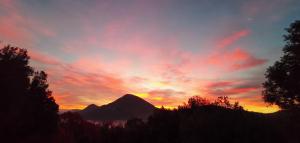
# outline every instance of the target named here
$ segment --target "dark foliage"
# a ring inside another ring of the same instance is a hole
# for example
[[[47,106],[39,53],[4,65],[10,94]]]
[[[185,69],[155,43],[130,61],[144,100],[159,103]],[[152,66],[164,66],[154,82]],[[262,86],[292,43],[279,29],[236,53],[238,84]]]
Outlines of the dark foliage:
[[[285,30],[289,33],[284,36],[286,43],[285,47],[283,49],[284,53],[280,60],[276,62],[273,66],[270,66],[267,70],[265,75],[267,79],[267,81],[263,83],[264,90],[263,93],[263,99],[267,102],[271,104],[275,104],[283,109],[287,109],[298,108],[300,107],[300,21],[296,21],[290,25],[291,26]]]
[[[58,118],[57,111],[58,113],[58,106],[51,95],[51,91],[48,90],[47,77],[46,72],[34,72],[33,68],[28,65],[29,57],[26,50],[15,47],[7,46],[0,50],[0,88],[1,104],[0,133],[2,140],[9,140],[9,142],[39,142],[44,139],[49,137],[55,133],[57,128]]]
[[[219,97],[216,101],[212,102],[197,96],[190,99],[189,101],[194,101],[196,102],[191,102],[174,110],[170,110],[162,108],[157,110],[145,121],[138,119],[134,119],[128,120],[124,126],[117,126],[112,123],[107,122],[101,123],[94,123],[81,119],[79,115],[75,113],[66,113],[61,115],[61,126],[63,133],[60,133],[61,137],[64,141],[62,142],[71,142],[78,143],[82,142],[89,143],[173,143],[218,143],[222,142],[243,143],[270,143],[268,142],[277,143],[298,143],[300,139],[298,135],[298,131],[300,127],[299,121],[300,117],[300,111],[283,111],[271,114],[263,114],[244,111],[240,106],[235,106],[229,102],[227,97]]]
[[[81,118],[81,116],[77,113],[67,112],[60,115],[60,128],[58,133],[55,139],[55,142],[68,143],[93,143],[100,142],[100,137],[101,139],[100,133],[100,129],[98,125],[88,122]]]

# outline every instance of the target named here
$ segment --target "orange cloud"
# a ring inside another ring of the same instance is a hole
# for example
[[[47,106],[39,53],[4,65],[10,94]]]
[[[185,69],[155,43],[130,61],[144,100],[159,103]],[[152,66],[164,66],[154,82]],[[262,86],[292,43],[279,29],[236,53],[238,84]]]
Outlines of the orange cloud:
[[[268,104],[264,103],[262,99],[261,92],[261,84],[256,80],[258,79],[248,80],[238,79],[240,80],[220,81],[214,82],[210,82],[206,83],[205,89],[201,91],[203,92],[206,97],[213,100],[215,98],[219,96],[228,96],[231,102],[235,102],[238,101],[240,105],[242,105],[246,110],[251,111],[267,113],[275,112],[279,110],[280,109],[276,106],[268,106]]]
[[[274,105],[270,105],[266,103],[262,100],[262,95],[261,97],[260,93],[256,93],[255,95],[240,97],[238,99],[239,102],[244,108],[245,109],[249,111],[259,112],[266,113],[270,113],[275,112],[281,109],[278,106]]]
[[[177,91],[170,89],[167,89],[163,90],[152,90],[147,93],[148,95],[147,99],[156,106],[160,107],[163,106],[176,107],[181,104],[186,100],[187,93],[186,93],[182,91]]]

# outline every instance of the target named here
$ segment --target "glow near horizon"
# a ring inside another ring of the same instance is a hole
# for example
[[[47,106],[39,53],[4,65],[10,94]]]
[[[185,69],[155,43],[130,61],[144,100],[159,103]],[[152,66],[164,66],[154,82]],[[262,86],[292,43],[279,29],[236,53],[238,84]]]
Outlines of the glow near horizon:
[[[283,40],[284,29],[293,21],[300,18],[300,2],[296,0],[273,0],[270,4],[269,0],[256,0],[242,1],[236,0],[224,2],[200,0],[193,0],[185,2],[174,0],[157,1],[129,0],[114,2],[105,0],[84,2],[80,1],[53,1],[44,2],[33,0],[24,1],[12,0],[0,0],[0,38],[3,44],[10,44],[28,49],[30,55],[32,59],[31,65],[40,70],[45,70],[49,75],[50,90],[62,109],[82,108],[93,103],[99,105],[106,104],[127,93],[132,93],[143,98],[158,107],[162,106],[170,108],[174,108],[186,101],[191,96],[198,95],[211,99],[226,95],[233,101],[239,101],[247,110],[262,112],[273,112],[278,110],[276,106],[269,107],[261,100],[261,84],[264,80],[264,73],[267,67],[280,57]]]

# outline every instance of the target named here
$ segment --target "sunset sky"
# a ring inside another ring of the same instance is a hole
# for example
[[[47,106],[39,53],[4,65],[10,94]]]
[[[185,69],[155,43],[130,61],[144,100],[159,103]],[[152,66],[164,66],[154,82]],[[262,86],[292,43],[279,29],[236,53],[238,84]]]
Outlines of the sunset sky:
[[[284,44],[282,36],[286,27],[295,20],[300,19],[300,0],[294,0],[157,0],[97,0],[93,1],[71,0],[42,1],[38,0],[0,0],[0,36],[1,46],[8,44],[28,49],[32,66],[39,70],[45,70],[49,75],[49,84],[55,98],[61,109],[81,109],[92,103],[99,105],[107,104],[127,93],[131,93],[143,98],[156,106],[175,107],[186,102],[189,97],[197,95],[211,99],[221,96],[227,96],[233,101],[237,101],[248,110],[262,112],[273,112],[277,110],[276,106],[268,107],[261,98],[261,85],[264,80],[264,73],[267,67],[273,64],[281,55],[281,50]]]

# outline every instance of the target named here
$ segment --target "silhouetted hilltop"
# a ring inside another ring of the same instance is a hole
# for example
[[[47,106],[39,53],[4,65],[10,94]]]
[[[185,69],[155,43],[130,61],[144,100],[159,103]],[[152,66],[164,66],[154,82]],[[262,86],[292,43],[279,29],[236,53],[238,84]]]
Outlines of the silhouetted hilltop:
[[[94,104],[91,104],[88,106],[83,110],[89,111],[93,111],[98,109],[100,107]]]
[[[131,94],[126,94],[113,102],[106,105],[100,106],[98,106],[94,104],[92,104],[88,106],[84,109],[80,111],[79,110],[79,114],[85,119],[90,120],[125,120],[133,118],[140,118],[145,119],[150,115],[151,115],[155,108],[153,105],[146,101],[141,98]]]

